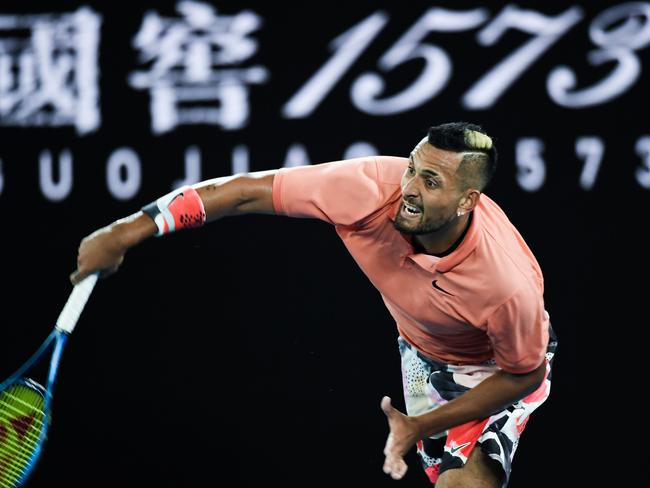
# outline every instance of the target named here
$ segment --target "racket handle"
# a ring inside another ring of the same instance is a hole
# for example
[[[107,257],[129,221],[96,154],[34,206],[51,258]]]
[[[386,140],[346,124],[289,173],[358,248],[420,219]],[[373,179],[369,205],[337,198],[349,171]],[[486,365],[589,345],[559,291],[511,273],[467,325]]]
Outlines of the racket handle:
[[[73,331],[81,313],[98,279],[98,273],[93,273],[75,286],[57,320],[56,324],[56,328],[69,334]]]

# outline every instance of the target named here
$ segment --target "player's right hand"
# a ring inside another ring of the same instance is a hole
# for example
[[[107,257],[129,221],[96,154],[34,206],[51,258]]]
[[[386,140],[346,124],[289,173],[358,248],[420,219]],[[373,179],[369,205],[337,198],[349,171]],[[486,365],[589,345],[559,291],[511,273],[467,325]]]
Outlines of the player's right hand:
[[[406,454],[416,443],[422,437],[416,427],[417,423],[414,417],[410,417],[404,414],[392,406],[390,397],[384,397],[381,402],[381,408],[387,418],[390,430],[384,450],[385,460],[384,459],[383,471],[395,480],[402,479],[407,471],[408,467],[405,458]]]
[[[124,255],[128,247],[123,244],[118,232],[113,226],[107,226],[94,232],[83,239],[78,249],[77,268],[70,276],[70,280],[73,285],[76,285],[89,275],[95,272],[100,272],[100,277],[104,277],[116,272],[124,259]]]

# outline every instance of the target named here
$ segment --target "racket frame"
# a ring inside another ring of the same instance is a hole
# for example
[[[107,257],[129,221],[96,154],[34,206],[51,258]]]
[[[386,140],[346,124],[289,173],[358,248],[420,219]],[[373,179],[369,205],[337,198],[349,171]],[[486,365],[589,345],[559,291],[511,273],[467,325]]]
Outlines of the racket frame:
[[[42,394],[43,398],[43,426],[40,430],[36,445],[24,468],[22,473],[16,482],[16,486],[20,486],[28,479],[38,460],[50,426],[50,408],[53,390],[63,350],[90,295],[98,278],[98,273],[89,276],[75,286],[57,320],[55,327],[35,353],[12,374],[0,383],[0,393],[13,385],[22,384],[30,387]],[[45,387],[25,374],[39,363],[51,347],[53,348],[46,380]]]

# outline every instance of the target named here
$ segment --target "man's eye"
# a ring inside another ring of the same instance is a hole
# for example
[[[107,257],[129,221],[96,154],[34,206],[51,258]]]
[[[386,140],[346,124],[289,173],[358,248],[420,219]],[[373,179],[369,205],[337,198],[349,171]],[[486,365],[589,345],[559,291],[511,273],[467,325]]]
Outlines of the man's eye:
[[[414,174],[415,171],[414,168],[409,166],[408,169],[409,174]]]
[[[427,187],[432,188],[436,187],[437,185],[435,181],[433,180],[426,180],[426,183]]]

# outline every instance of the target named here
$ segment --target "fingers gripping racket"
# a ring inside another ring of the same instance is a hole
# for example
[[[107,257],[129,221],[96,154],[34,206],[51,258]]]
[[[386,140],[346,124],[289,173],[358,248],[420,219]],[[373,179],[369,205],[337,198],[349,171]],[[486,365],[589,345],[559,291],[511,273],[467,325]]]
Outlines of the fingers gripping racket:
[[[52,392],[62,352],[68,337],[72,332],[97,280],[97,274],[92,274],[75,286],[58,318],[55,328],[36,352],[12,375],[0,384],[0,488],[12,488],[22,485],[30,474],[40,454],[50,421],[49,411],[52,398]],[[34,373],[32,369],[46,356],[52,350],[49,369],[44,386],[30,377]]]

